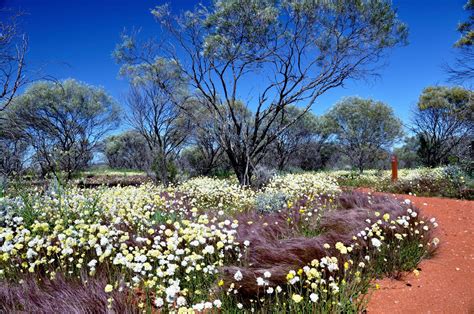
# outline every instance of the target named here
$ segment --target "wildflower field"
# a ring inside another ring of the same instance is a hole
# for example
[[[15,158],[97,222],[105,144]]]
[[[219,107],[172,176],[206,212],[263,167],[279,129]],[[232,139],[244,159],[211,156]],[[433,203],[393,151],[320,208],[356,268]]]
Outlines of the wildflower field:
[[[340,313],[363,311],[374,287],[373,279],[388,276],[398,277],[402,272],[414,270],[420,261],[433,253],[440,241],[432,235],[437,225],[435,218],[422,216],[410,201],[359,193],[342,191],[334,178],[323,173],[315,174],[306,173],[277,176],[259,190],[240,187],[235,181],[199,177],[168,188],[149,184],[133,187],[105,187],[90,189],[57,186],[44,191],[31,191],[0,198],[0,311],[68,312],[227,313]]]
[[[454,198],[462,198],[470,200],[474,199],[474,178],[467,172],[456,166],[445,166],[447,167],[429,168],[401,169],[398,173],[398,180],[392,183],[390,170],[367,170],[362,173],[344,170],[334,171],[329,171],[326,173],[336,179],[339,184],[343,186],[368,187],[377,191],[404,194],[413,194],[427,196],[438,196]]]

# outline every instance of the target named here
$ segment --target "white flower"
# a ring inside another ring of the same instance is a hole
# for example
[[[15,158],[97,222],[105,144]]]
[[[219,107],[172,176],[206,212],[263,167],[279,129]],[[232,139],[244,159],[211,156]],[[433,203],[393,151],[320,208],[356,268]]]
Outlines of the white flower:
[[[200,303],[193,305],[193,309],[197,310],[198,311],[203,311],[205,306],[205,304],[201,302],[202,303]]]
[[[293,278],[289,280],[289,283],[293,285],[294,284],[300,280],[299,276],[297,276],[293,277]]]
[[[165,292],[167,296],[167,301],[170,302],[173,300],[174,300],[175,296],[180,290],[179,284],[179,280],[174,282],[171,285],[165,289]]]
[[[371,238],[371,242],[373,246],[377,248],[381,246],[381,244],[382,244],[380,240],[376,238]]]
[[[238,271],[234,274],[234,279],[237,281],[239,281],[243,279],[243,276],[240,270]]]
[[[159,308],[163,306],[164,302],[162,298],[156,298],[154,304],[155,302],[155,305]]]
[[[222,302],[220,300],[216,299],[213,303],[216,308],[220,308],[222,304]]]
[[[248,240],[246,240],[243,242],[244,246],[248,247],[250,245],[250,241]]]
[[[204,254],[213,254],[215,251],[214,246],[210,245],[208,245],[208,247],[207,245],[203,251]]]
[[[269,287],[266,291],[268,294],[272,294],[274,291],[273,287]]]
[[[214,305],[210,302],[205,302],[204,307],[206,309],[211,309],[213,306]]]
[[[239,303],[237,305],[238,309],[242,309],[243,308],[243,304]]]
[[[38,255],[33,249],[29,248],[27,252],[27,259],[31,259],[35,256]]]
[[[185,306],[187,302],[186,303],[186,299],[182,296],[180,296],[179,298],[178,296],[176,303],[179,307],[184,306]]]
[[[264,273],[264,277],[266,278],[270,278],[271,277],[271,273],[269,271],[265,271]]]
[[[98,261],[94,259],[90,261],[87,265],[92,268],[96,266],[97,262]]]
[[[263,279],[264,278],[258,277],[256,281],[258,286],[261,286],[268,285],[268,282]]]
[[[310,300],[313,302],[317,302],[319,298],[319,296],[317,294],[313,293],[311,293],[310,296]]]

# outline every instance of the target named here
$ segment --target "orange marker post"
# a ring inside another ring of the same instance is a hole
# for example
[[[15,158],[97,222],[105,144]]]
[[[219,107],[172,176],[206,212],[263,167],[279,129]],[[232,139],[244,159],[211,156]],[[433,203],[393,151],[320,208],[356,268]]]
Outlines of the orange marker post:
[[[398,160],[396,155],[393,155],[391,160],[392,172],[392,182],[396,182],[398,178]]]

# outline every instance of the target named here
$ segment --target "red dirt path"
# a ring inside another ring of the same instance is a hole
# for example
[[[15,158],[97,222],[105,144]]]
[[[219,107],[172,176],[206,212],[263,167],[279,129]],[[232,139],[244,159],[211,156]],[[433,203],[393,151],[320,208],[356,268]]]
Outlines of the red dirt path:
[[[418,197],[403,195],[395,195],[399,198],[409,199],[421,210],[423,215],[436,218],[439,225],[434,235],[440,239],[440,246],[434,258],[422,261],[419,266],[421,270],[418,276],[412,273],[405,275],[401,280],[387,279],[378,281],[380,288],[373,293],[368,306],[368,313],[474,313],[474,201],[465,201],[441,198]]]

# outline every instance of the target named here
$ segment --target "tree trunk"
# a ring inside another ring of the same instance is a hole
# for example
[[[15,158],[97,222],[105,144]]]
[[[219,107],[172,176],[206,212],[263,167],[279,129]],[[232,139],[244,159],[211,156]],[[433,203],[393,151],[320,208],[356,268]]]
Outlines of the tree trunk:
[[[241,186],[247,186],[251,185],[251,181],[253,173],[252,174],[252,169],[250,165],[250,159],[245,156],[240,156],[240,158],[236,156],[234,152],[230,150],[226,150],[226,153],[229,159],[231,166],[235,173]]]

